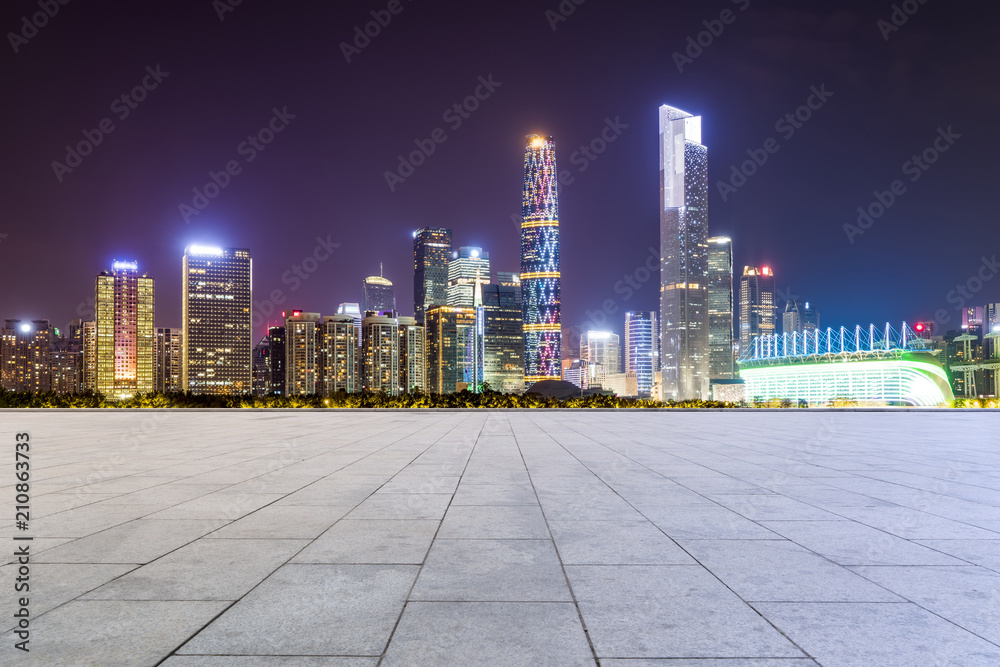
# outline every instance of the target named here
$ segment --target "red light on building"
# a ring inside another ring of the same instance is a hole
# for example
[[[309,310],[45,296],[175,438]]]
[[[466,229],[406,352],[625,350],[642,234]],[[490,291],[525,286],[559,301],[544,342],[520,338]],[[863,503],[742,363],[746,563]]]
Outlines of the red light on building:
[[[763,267],[762,270],[762,274],[765,276],[770,276],[771,274],[771,269],[768,267]]]
[[[300,316],[302,311],[298,310],[294,310],[292,313],[293,317],[297,317]]]

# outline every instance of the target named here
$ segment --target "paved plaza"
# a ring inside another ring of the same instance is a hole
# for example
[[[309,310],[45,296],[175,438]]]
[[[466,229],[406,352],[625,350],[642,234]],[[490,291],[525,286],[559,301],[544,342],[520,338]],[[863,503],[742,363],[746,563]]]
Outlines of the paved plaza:
[[[730,667],[1000,665],[1000,414],[983,412],[731,412],[522,411],[508,412],[129,412],[0,412],[7,462],[0,470],[3,504],[2,665],[220,667],[489,666]],[[30,530],[14,529],[14,436],[23,430],[31,434]],[[29,597],[30,654],[14,649],[17,598]],[[15,593],[15,547],[30,543],[30,593]]]

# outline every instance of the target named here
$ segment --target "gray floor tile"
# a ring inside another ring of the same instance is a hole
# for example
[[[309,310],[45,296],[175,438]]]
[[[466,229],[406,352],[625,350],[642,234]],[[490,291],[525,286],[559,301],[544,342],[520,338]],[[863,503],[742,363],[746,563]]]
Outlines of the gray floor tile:
[[[916,665],[951,665],[967,667],[986,667],[1000,663],[1000,648],[913,604],[830,603],[755,603],[754,608],[825,667],[868,667],[872,665],[883,667],[912,667]]]
[[[310,506],[269,505],[221,528],[205,537],[212,538],[308,539],[316,538],[353,509],[352,507]]]
[[[653,524],[647,521],[616,522],[612,521],[550,521],[549,525],[562,561],[567,564],[695,564],[694,560]]]
[[[162,663],[162,667],[376,667],[380,659],[376,658],[282,656],[187,656],[172,656]]]
[[[439,533],[439,538],[446,539],[550,539],[540,508],[536,506],[452,506],[445,517]]]
[[[39,554],[34,560],[38,562],[61,563],[147,563],[212,531],[217,526],[205,521],[160,521],[142,519],[130,522],[91,536],[69,542]]]
[[[708,572],[699,566],[567,566],[567,572],[585,623],[599,658],[622,657],[692,658],[703,657],[803,657],[800,651]]]
[[[916,540],[921,545],[1000,573],[1000,540]]]
[[[309,655],[377,656],[383,652],[418,571],[417,566],[353,565],[314,565],[297,564],[284,566],[179,650],[178,654]]]
[[[36,617],[84,594],[134,569],[136,565],[106,564],[52,564],[32,563],[28,577],[29,588],[26,596],[29,600],[31,614]],[[15,584],[25,582],[17,582],[19,564],[12,564],[0,567],[0,580],[7,590],[14,591]],[[4,615],[0,631],[5,631],[16,626],[13,614]],[[19,596],[12,595],[12,601]]]
[[[538,501],[534,491],[530,485],[476,484],[462,483],[458,488],[453,500],[452,505],[537,505]]]
[[[198,540],[137,569],[89,593],[84,599],[125,600],[237,600],[289,559],[306,544],[306,540],[253,540],[249,539],[229,540],[220,539],[210,540]]]
[[[763,526],[727,509],[720,507],[661,507],[642,510],[645,516],[670,537],[676,540],[683,539],[781,539],[778,535]]]
[[[407,564],[422,564],[440,523],[435,520],[355,520],[351,521],[341,521],[317,539],[292,560],[296,563]]]
[[[548,603],[467,603],[409,602],[382,663],[383,667],[418,665],[452,665],[494,667],[533,665],[587,666],[592,667],[596,665],[573,604]]]
[[[553,545],[550,540],[456,540],[438,539],[434,543],[411,595],[412,600],[439,601],[517,601],[522,602],[545,601],[571,601],[569,589]]]
[[[448,494],[414,494],[392,493],[378,493],[365,500],[344,518],[348,520],[395,519],[427,519],[440,520],[444,515],[452,496]]]

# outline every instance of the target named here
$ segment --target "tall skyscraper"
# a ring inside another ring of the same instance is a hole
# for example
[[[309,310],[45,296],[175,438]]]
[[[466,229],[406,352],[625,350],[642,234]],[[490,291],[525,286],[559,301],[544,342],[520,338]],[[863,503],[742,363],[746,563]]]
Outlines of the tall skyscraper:
[[[270,341],[269,336],[264,336],[253,349],[252,370],[252,392],[255,397],[262,397],[270,394],[271,376],[270,349]]]
[[[489,283],[491,274],[489,253],[477,247],[463,247],[452,253],[452,258],[448,266],[447,306],[469,308],[474,307],[474,291],[476,282]]]
[[[399,384],[401,393],[408,393],[414,391],[426,391],[426,343],[424,326],[412,317],[398,317],[399,343]]]
[[[660,108],[661,262],[660,318],[661,328],[662,399],[667,400],[708,399],[709,395],[710,365],[710,344],[708,306],[708,186],[707,149],[701,142],[701,118],[666,105]]]
[[[356,339],[360,348],[361,343],[361,324],[363,316],[358,303],[349,302],[338,304],[337,315],[350,315],[354,318],[356,331]]]
[[[807,300],[801,310],[801,322],[802,332],[807,333],[813,333],[820,328],[820,315],[812,305]]]
[[[294,310],[287,314],[285,321],[285,395],[290,396],[315,394],[317,390],[316,348],[317,330],[320,320],[320,313],[309,313]]]
[[[606,388],[606,376],[621,374],[621,349],[620,338],[617,334],[606,331],[587,331],[587,338],[588,350],[587,354],[589,375],[588,382],[589,386],[601,386]]]
[[[198,394],[249,394],[252,390],[252,261],[249,250],[244,248],[222,248],[193,245],[185,249],[182,266],[182,301],[184,338],[181,383],[183,389]]]
[[[371,276],[364,279],[365,310],[379,313],[389,311],[395,311],[396,307],[393,283],[387,279],[381,276]]]
[[[775,280],[773,272],[769,267],[755,267],[745,266],[741,282],[740,315],[740,340],[742,349],[746,350],[756,337],[776,334],[776,325],[777,311],[775,301]]]
[[[154,280],[145,275],[139,276],[136,262],[115,262],[111,271],[105,271],[97,276],[95,288],[96,334],[96,391],[113,400],[129,397],[139,392],[153,392],[154,374]]]
[[[481,284],[481,316],[483,327],[483,379],[493,390],[519,394],[524,391],[524,342],[520,280],[517,274],[498,272],[496,284]]]
[[[452,250],[452,230],[444,228],[422,228],[413,232],[414,246],[414,311],[417,322],[423,324],[426,311],[434,305],[447,305],[448,268]]]
[[[472,387],[475,362],[474,350],[476,337],[477,313],[475,308],[455,308],[448,306],[436,306],[426,311],[426,373],[427,391],[431,393],[447,394],[457,392],[460,386]]]
[[[650,397],[652,389],[654,376],[659,367],[659,329],[657,316],[655,312],[628,312],[625,318],[625,372],[635,374],[638,394],[642,397]]]
[[[285,395],[286,381],[286,326],[270,327],[268,331],[269,362],[270,370],[269,395]],[[283,316],[287,315],[283,311]]]
[[[340,391],[352,393],[360,390],[359,368],[360,348],[358,341],[358,332],[353,315],[346,313],[324,317],[318,333],[319,339],[317,346],[317,367],[319,376],[317,392],[326,397]]]
[[[732,380],[736,378],[734,344],[733,252],[731,239],[727,237],[713,237],[708,239],[708,301],[710,356],[710,380]]]
[[[180,391],[181,387],[180,382],[182,359],[183,335],[182,329],[175,327],[169,328],[157,327],[155,335],[154,364],[154,391],[162,393]]]
[[[15,319],[5,320],[5,324],[0,334],[0,387],[10,391],[25,392],[46,392],[51,390],[51,349],[54,333],[47,320],[37,320],[28,322]]]
[[[96,321],[82,321],[81,326],[82,350],[82,370],[81,387],[83,392],[92,393],[97,391],[97,344]]]
[[[384,392],[390,395],[397,395],[399,391],[399,323],[395,316],[377,314],[373,311],[368,311],[362,322],[362,351],[361,362],[362,388],[368,392]]]
[[[553,138],[530,134],[526,139],[522,201],[521,246],[521,269],[522,315],[524,334],[524,379],[526,387],[543,380],[557,380],[561,378],[561,291],[558,186],[558,175],[555,144]]]
[[[784,311],[782,315],[782,333],[787,334],[798,333],[802,331],[802,317],[797,299],[789,299],[786,303]]]

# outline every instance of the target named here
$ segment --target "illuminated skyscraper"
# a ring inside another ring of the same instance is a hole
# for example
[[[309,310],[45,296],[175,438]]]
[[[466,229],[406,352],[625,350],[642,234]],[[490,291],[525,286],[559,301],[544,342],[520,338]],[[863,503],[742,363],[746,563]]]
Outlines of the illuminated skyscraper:
[[[708,300],[710,351],[710,380],[735,380],[734,329],[733,266],[732,241],[726,237],[708,238]]]
[[[707,149],[701,142],[701,118],[669,106],[662,106],[660,110],[661,264],[660,316],[661,328],[662,398],[666,400],[708,399],[709,395],[710,349],[708,306],[708,184]]]
[[[659,329],[657,316],[655,312],[628,312],[625,318],[625,373],[635,373],[636,378],[638,395],[642,397],[650,397],[655,373],[659,368]]]
[[[154,328],[154,280],[144,275],[140,276],[136,262],[115,262],[111,271],[105,271],[97,276],[95,288],[96,331],[96,363],[95,390],[112,400],[130,397],[137,392],[153,392],[155,335]]]
[[[267,392],[272,395],[284,395],[286,383],[285,367],[286,361],[285,357],[286,351],[285,341],[286,337],[286,329],[284,325],[279,327],[269,327],[268,332],[268,350],[270,373],[270,380]]]
[[[361,343],[361,324],[363,316],[358,303],[349,302],[338,304],[337,315],[351,315],[355,321],[356,335],[356,339],[360,348]]]
[[[752,344],[753,339],[759,336],[768,336],[777,333],[776,329],[777,311],[775,303],[775,277],[770,267],[755,267],[745,266],[741,282],[740,317],[740,334],[741,348],[746,351]]]
[[[471,387],[473,380],[475,361],[474,349],[476,336],[477,313],[475,308],[455,308],[448,306],[436,306],[426,311],[426,356],[427,360],[426,389],[429,393],[447,394],[456,392],[462,387]]]
[[[481,315],[483,326],[483,381],[489,384],[493,390],[521,394],[524,389],[524,343],[520,281],[516,273],[497,272],[497,284],[482,284],[480,288],[482,296]]]
[[[601,386],[606,388],[606,376],[621,374],[621,350],[620,337],[616,334],[606,331],[587,331],[587,338],[588,382],[589,386]]]
[[[521,250],[521,272],[522,314],[524,333],[524,380],[527,387],[542,380],[557,380],[561,378],[561,290],[558,192],[558,175],[554,140],[550,137],[530,135],[526,139],[522,201]]]
[[[399,343],[399,384],[401,393],[406,393],[416,390],[425,391],[426,387],[426,343],[424,326],[418,323],[414,317],[398,317]]]
[[[317,330],[320,320],[320,313],[308,313],[296,310],[286,314],[285,325],[285,395],[290,396],[315,394],[317,390],[317,352],[316,348],[317,338]]]
[[[10,391],[27,392],[46,392],[52,389],[50,372],[51,368],[50,348],[54,337],[54,331],[47,320],[37,320],[29,322],[14,319],[6,321],[0,335],[0,387]]]
[[[157,327],[155,337],[154,362],[154,391],[162,393],[180,391],[180,381],[182,361],[183,334],[182,329],[176,327],[170,328]]]
[[[271,367],[270,362],[270,341],[269,336],[264,336],[253,349],[252,386],[252,392],[255,397],[267,396],[270,392]]]
[[[469,308],[474,307],[474,288],[477,280],[482,283],[489,283],[491,273],[489,253],[477,247],[463,247],[452,253],[452,258],[448,266],[447,306]]]
[[[365,310],[379,313],[389,311],[396,311],[396,306],[394,292],[393,283],[387,279],[381,276],[371,276],[364,279]]]
[[[81,322],[82,356],[82,369],[81,388],[83,392],[96,392],[97,345],[96,322],[92,320]]]
[[[373,311],[369,311],[362,321],[361,371],[362,387],[366,392],[384,392],[390,395],[397,395],[399,391],[399,324],[396,317],[388,315],[378,315]]]
[[[182,310],[184,335],[181,380],[183,390],[199,394],[250,394],[252,390],[252,261],[248,248],[218,248],[193,245],[185,249],[182,266]]]
[[[317,333],[319,337],[317,345],[317,366],[319,377],[316,391],[326,397],[339,391],[356,392],[360,390],[358,329],[355,325],[354,316],[347,313],[324,317],[321,326]]]
[[[414,244],[414,310],[417,322],[423,324],[426,310],[436,305],[447,305],[448,268],[452,250],[452,230],[444,228],[422,228],[413,232]]]

